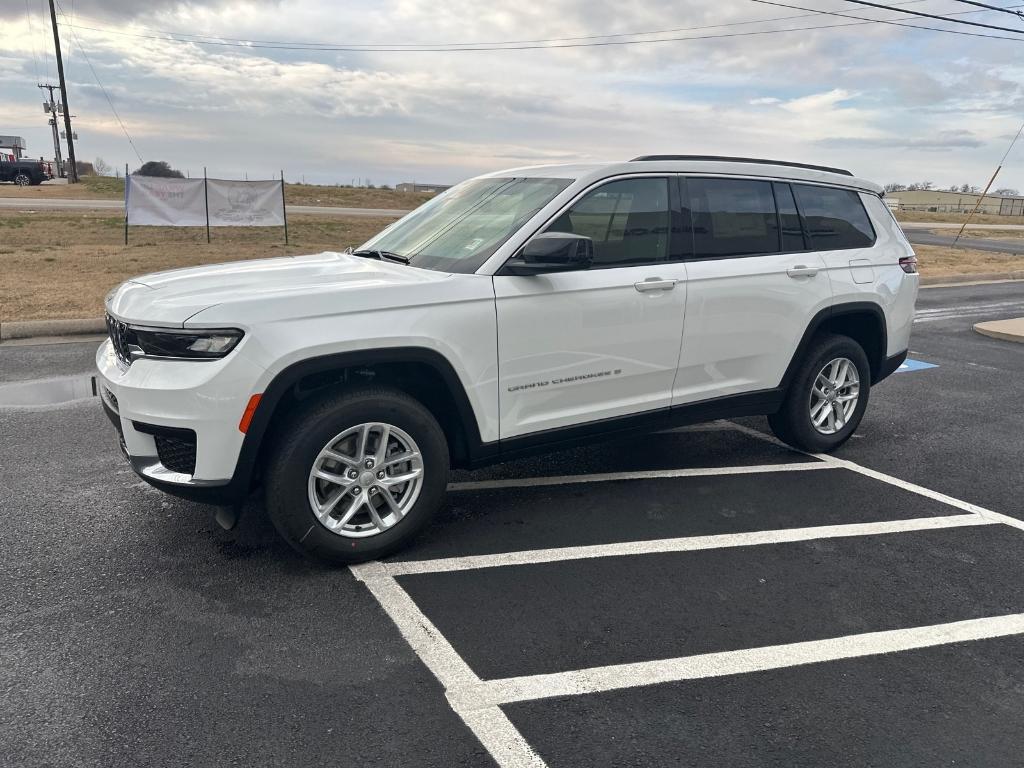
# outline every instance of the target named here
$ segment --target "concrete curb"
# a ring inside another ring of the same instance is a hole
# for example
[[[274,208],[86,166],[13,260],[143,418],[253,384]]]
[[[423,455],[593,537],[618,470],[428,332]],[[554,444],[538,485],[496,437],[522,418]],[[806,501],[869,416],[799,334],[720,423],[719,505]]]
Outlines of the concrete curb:
[[[986,273],[924,277],[920,281],[922,286],[939,285],[951,285],[964,283],[1005,281],[1014,280],[1024,280],[1024,269],[1015,271],[998,273]]]
[[[102,334],[106,332],[106,326],[103,318],[91,318],[89,319],[42,320],[4,322],[0,323],[0,341],[41,337],[49,337]]]
[[[974,324],[973,329],[980,334],[992,338],[1014,342],[1024,343],[1024,317],[1014,319],[995,321],[990,321]]]

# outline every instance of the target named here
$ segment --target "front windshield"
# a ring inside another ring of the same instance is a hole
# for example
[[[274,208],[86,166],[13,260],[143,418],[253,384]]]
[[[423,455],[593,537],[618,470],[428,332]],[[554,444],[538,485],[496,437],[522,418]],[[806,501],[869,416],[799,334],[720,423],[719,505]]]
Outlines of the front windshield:
[[[465,181],[428,202],[368,241],[359,249],[386,251],[410,258],[414,266],[443,271],[466,273],[474,272],[522,225],[571,183],[572,179],[540,178],[482,178]]]

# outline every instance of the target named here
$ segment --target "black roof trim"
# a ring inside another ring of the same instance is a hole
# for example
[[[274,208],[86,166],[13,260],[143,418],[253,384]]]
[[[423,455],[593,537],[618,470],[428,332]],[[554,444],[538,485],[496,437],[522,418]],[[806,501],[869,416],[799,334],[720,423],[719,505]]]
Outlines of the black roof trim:
[[[828,172],[852,177],[853,173],[848,170],[832,167],[801,163],[765,159],[721,156],[695,155],[647,155],[634,158],[629,162],[650,161],[709,161],[747,163],[793,167]]]

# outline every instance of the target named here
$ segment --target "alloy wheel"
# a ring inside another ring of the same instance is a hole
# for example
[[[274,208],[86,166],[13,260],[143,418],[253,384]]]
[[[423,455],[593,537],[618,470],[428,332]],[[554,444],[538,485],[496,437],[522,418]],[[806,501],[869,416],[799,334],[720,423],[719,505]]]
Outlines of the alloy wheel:
[[[860,391],[860,380],[856,365],[849,358],[841,357],[829,361],[818,373],[812,386],[808,404],[811,423],[818,432],[825,435],[831,435],[843,429],[852,417],[857,407]]]
[[[420,449],[410,435],[396,426],[384,423],[372,422],[358,425],[336,435],[321,450],[314,461],[308,479],[309,503],[319,522],[332,533],[349,538],[364,538],[377,535],[395,526],[412,509],[422,489],[424,470]]]

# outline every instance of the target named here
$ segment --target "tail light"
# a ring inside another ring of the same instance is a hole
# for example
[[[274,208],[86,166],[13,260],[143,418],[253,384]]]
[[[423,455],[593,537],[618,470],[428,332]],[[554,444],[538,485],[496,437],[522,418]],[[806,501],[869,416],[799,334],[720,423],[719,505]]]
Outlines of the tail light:
[[[918,274],[918,261],[916,255],[914,255],[907,257],[899,258],[899,265],[904,272],[908,274]]]

